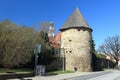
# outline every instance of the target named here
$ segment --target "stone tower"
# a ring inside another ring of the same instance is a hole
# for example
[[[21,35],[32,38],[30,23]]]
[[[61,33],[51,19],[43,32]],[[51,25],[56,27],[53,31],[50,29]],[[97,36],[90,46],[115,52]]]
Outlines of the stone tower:
[[[60,30],[61,32],[61,51],[62,53],[64,49],[65,64],[65,68],[66,70],[77,71],[90,71],[92,70],[91,63],[92,59],[91,48],[91,36],[92,36],[91,34],[92,30],[87,23],[81,13],[78,8],[76,8],[72,15],[71,15],[65,23]]]
[[[50,23],[48,34],[49,39],[50,38],[54,38],[54,24],[55,23],[51,22]]]

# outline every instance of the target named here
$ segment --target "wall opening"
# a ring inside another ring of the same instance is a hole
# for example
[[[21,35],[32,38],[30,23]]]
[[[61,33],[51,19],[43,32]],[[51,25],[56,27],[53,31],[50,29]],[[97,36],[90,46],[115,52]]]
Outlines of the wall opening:
[[[70,43],[72,40],[69,40]]]
[[[77,71],[77,69],[78,68],[74,67],[74,71]]]
[[[80,29],[77,30],[80,31]]]
[[[72,53],[72,51],[69,51],[69,53]]]

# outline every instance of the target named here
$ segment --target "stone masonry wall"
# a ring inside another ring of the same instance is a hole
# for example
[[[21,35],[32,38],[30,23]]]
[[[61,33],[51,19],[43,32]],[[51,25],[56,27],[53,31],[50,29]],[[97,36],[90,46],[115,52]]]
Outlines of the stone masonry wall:
[[[68,70],[74,71],[76,69],[78,71],[91,71],[92,67],[91,69],[91,52],[90,54],[91,45],[90,40],[91,42],[91,32],[87,30],[79,29],[81,30],[75,29],[70,29],[63,31],[61,37],[61,48],[64,48],[65,50],[65,69]]]

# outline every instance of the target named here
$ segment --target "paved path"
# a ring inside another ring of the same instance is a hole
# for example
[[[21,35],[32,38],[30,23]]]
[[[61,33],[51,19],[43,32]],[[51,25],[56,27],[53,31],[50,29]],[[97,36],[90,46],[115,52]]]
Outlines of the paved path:
[[[120,76],[115,79],[116,80],[120,80]]]
[[[91,74],[93,73],[91,72],[76,72],[74,73],[62,74],[58,75],[44,76],[38,76],[31,79],[33,80],[62,80],[67,78],[81,76]],[[29,79],[30,79],[30,78],[29,77]]]
[[[92,79],[90,78],[95,78],[106,74],[113,73],[110,71],[103,71],[99,72],[93,72],[93,74],[92,74],[81,76],[74,77],[66,79],[64,80],[98,80],[96,79]],[[103,78],[102,80],[104,80]]]
[[[78,72],[66,74],[55,75],[47,76],[39,76],[26,78],[22,79],[24,80],[120,80],[120,71],[116,70],[110,70],[108,71],[91,72]],[[10,79],[13,80],[21,80],[19,79]]]
[[[116,80],[117,77],[120,76],[120,71],[116,70],[117,71],[112,71],[111,73],[100,76],[92,78],[93,79],[87,79],[90,80]],[[120,80],[119,78],[118,80]]]
[[[64,80],[120,80],[120,78],[117,76],[120,76],[120,71],[116,70],[112,70],[114,71],[105,71],[96,73],[83,76],[80,76],[66,79]]]
[[[82,76],[90,74],[93,74],[93,72],[76,72],[74,73],[62,74],[56,75],[42,76],[38,76],[34,77],[24,78],[23,80],[64,80],[64,79],[73,77]],[[20,80],[22,79],[7,79],[10,80]]]

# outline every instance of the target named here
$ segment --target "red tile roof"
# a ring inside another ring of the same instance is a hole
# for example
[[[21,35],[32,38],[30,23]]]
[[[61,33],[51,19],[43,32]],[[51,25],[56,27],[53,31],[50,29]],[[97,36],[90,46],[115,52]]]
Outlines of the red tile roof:
[[[60,44],[61,32],[59,33],[53,38],[49,38],[50,45],[53,47],[60,48]]]
[[[120,61],[120,57],[118,57],[118,61]]]

